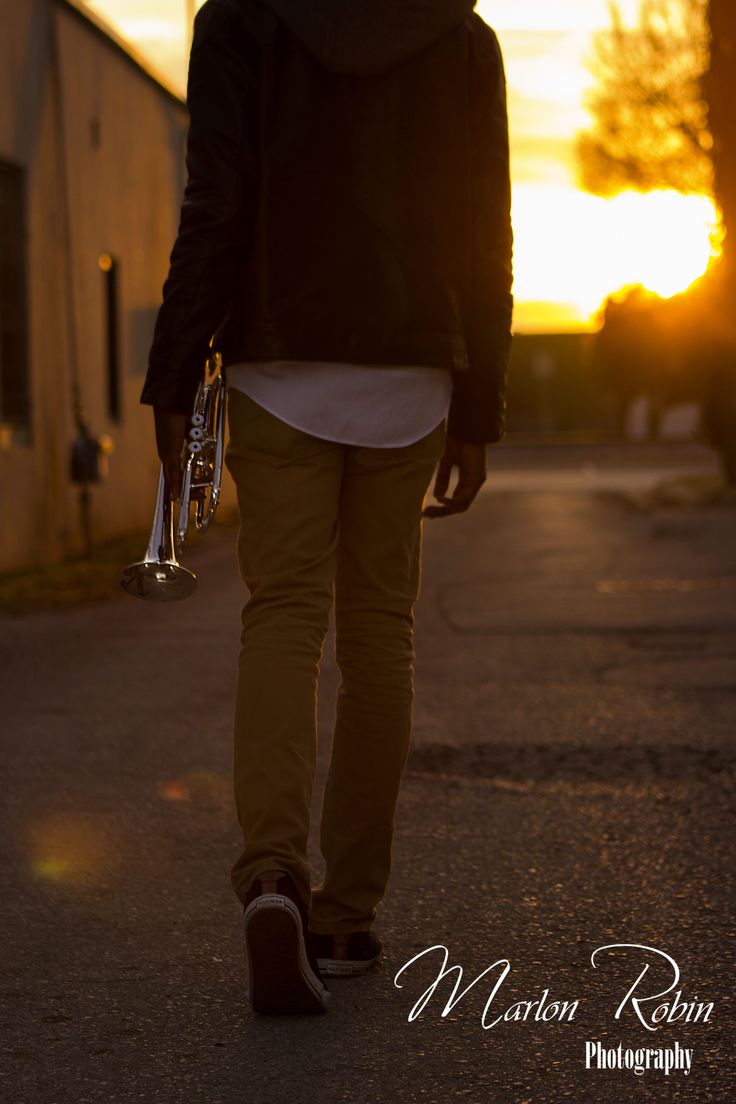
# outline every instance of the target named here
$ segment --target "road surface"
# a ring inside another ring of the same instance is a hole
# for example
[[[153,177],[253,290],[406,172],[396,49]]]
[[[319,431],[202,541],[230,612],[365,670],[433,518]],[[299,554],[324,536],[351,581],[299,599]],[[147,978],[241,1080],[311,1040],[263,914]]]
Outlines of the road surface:
[[[242,586],[237,574],[233,530],[213,530],[186,561],[201,577],[196,597],[166,609],[122,598],[77,609],[2,618],[5,845],[3,849],[3,1100],[17,1104],[143,1102],[223,1104],[384,1104],[536,1104],[549,1101],[729,1101],[736,1098],[733,1062],[736,509],[728,503],[658,506],[651,492],[665,480],[707,478],[715,471],[712,455],[698,446],[614,449],[501,447],[492,450],[489,482],[467,516],[426,522],[424,575],[417,615],[417,686],[415,735],[399,809],[392,882],[377,925],[386,943],[381,966],[364,978],[332,983],[331,1011],[321,1018],[255,1018],[244,1000],[240,911],[227,879],[239,844],[230,795],[231,719]],[[636,1061],[636,1050],[692,1063],[689,1069],[596,1069],[597,1060]],[[439,972],[444,954],[465,970],[458,993],[486,971],[461,999],[447,1007],[457,972],[444,979],[416,1017],[417,1004]],[[328,647],[320,703],[322,781],[336,676]]]

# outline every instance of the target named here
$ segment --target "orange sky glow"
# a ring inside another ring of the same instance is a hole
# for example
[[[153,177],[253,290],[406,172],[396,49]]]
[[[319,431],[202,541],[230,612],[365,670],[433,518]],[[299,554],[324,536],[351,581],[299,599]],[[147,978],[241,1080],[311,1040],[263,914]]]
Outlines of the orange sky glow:
[[[686,288],[703,273],[713,253],[712,238],[716,216],[711,198],[660,191],[643,194],[628,192],[608,200],[592,196],[578,188],[574,150],[575,134],[589,123],[583,100],[592,78],[586,66],[593,32],[609,25],[608,0],[479,0],[477,10],[498,33],[505,59],[509,93],[515,241],[515,329],[521,332],[595,329],[597,312],[607,295],[636,282],[661,295],[670,296]],[[187,57],[187,0],[88,0],[88,6],[115,28],[180,92],[184,91]],[[625,19],[634,20],[639,0],[619,0]]]

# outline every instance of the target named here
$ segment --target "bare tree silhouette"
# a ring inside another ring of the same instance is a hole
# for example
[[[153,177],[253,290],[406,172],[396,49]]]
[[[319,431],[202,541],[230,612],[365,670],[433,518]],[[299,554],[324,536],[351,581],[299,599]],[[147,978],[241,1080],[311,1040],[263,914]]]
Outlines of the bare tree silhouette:
[[[638,26],[625,27],[617,4],[611,3],[611,27],[595,35],[590,67],[597,79],[586,103],[593,118],[591,129],[578,135],[577,147],[579,171],[582,185],[594,194],[610,195],[629,187],[644,191],[665,186],[685,192],[713,193],[712,137],[709,130],[705,83],[709,60],[708,31],[708,0],[641,0]]]

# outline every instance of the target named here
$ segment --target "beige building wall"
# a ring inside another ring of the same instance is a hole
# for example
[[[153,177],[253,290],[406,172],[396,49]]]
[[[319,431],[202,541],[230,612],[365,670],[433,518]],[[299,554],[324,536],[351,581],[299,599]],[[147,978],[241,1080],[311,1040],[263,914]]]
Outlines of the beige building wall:
[[[0,158],[26,167],[29,354],[31,421],[29,434],[0,424],[0,508],[3,517],[0,571],[58,560],[84,549],[78,489],[69,478],[69,450],[76,433],[74,380],[77,375],[81,413],[92,436],[109,435],[114,450],[103,466],[103,480],[91,485],[92,532],[96,542],[151,524],[159,466],[155,449],[151,408],[138,403],[156,314],[176,232],[185,179],[184,152],[187,118],[185,106],[134,59],[97,20],[70,0],[0,0],[3,34],[0,49]],[[107,253],[117,261],[121,416],[117,422],[108,413],[105,283],[99,258]],[[227,471],[222,479],[225,508],[236,500]]]

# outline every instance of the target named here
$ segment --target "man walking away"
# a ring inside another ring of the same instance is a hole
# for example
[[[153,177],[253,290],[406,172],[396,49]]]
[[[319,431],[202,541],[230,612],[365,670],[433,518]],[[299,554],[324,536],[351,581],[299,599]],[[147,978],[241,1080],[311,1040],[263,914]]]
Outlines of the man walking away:
[[[189,70],[188,181],[141,400],[154,406],[157,445],[171,495],[179,495],[182,441],[210,342],[221,352],[229,390],[227,466],[236,484],[240,514],[239,569],[250,595],[243,612],[235,711],[234,788],[244,847],[232,870],[232,886],[243,905],[249,999],[258,1012],[323,1011],[330,997],[324,977],[364,973],[382,951],[373,924],[389,878],[395,810],[412,734],[414,608],[420,585],[422,519],[466,511],[486,478],[486,446],[502,436],[512,307],[510,196],[505,78],[498,41],[468,0],[208,0],[196,16]],[[307,855],[310,803],[316,763],[316,692],[320,660],[333,602],[341,682],[320,829],[326,876],[313,889]],[[434,504],[422,509],[437,461]]]

